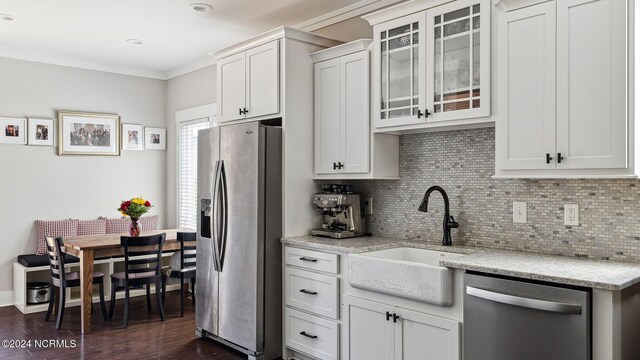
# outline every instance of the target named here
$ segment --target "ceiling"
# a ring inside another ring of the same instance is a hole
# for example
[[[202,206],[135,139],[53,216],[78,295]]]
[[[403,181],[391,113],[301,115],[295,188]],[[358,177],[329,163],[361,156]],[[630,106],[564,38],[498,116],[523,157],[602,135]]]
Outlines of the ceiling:
[[[352,8],[365,4],[375,3],[380,0],[56,0],[0,0],[0,14],[8,14],[16,18],[12,21],[0,21],[0,56],[163,79],[169,78],[214,63],[208,54],[281,25],[291,26],[343,8]],[[192,10],[188,5],[195,2],[207,3],[213,6],[213,11],[201,13]],[[126,39],[140,39],[145,42],[141,45],[129,44]]]

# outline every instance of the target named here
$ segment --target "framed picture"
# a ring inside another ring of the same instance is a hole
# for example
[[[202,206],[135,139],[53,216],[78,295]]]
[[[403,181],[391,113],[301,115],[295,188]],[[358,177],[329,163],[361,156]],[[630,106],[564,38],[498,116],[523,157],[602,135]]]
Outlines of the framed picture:
[[[122,124],[122,150],[144,150],[143,127],[142,125],[128,124]]]
[[[54,146],[54,140],[55,136],[54,131],[54,123],[53,119],[34,118],[28,117],[28,145],[45,146]]]
[[[59,142],[58,155],[101,155],[120,156],[120,151],[119,141],[120,139],[120,117],[116,114],[88,113],[83,112],[63,111],[58,111],[58,118],[59,124],[58,128]]]
[[[145,127],[145,149],[162,150],[166,150],[166,130],[162,128],[157,128]]]
[[[0,143],[13,144],[27,144],[26,138],[27,140],[26,134],[27,130],[26,123],[26,119],[22,118],[0,117]]]

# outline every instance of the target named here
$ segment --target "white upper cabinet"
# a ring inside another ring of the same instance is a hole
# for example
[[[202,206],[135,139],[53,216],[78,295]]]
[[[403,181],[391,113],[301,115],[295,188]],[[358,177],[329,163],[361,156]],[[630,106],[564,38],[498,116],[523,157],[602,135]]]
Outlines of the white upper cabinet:
[[[341,129],[343,121],[341,115],[341,96],[340,92],[341,86],[341,62],[339,57],[314,64],[314,153],[315,173],[320,174],[332,173],[337,171],[337,164],[341,158],[341,141],[342,133]]]
[[[399,136],[386,134],[372,134],[370,124],[370,54],[368,47],[372,40],[355,41],[312,54],[314,65],[314,170],[316,179],[399,178]]]
[[[279,70],[278,41],[271,42],[246,51],[246,117],[256,117],[279,113]]]
[[[557,151],[564,159],[558,162],[558,168],[567,169],[602,168],[627,168],[627,90],[626,51],[627,47],[626,14],[626,0],[566,0],[557,2],[557,46],[558,76]]]
[[[376,95],[374,123],[375,127],[384,127],[425,123],[424,108],[425,69],[424,48],[424,14],[415,14],[378,25],[374,30],[374,82],[373,91]]]
[[[499,111],[502,121],[497,125],[497,139],[499,149],[497,161],[501,169],[526,169],[555,168],[555,158],[556,106],[556,63],[555,59],[556,45],[555,27],[556,19],[556,8],[554,2],[548,2],[504,14],[499,26],[500,41],[498,45],[499,59],[498,87],[503,95],[499,100]]]
[[[402,4],[365,17],[374,27],[373,76],[373,123],[376,132],[412,130],[483,123],[491,124],[490,113],[490,21],[491,7],[489,0],[459,0],[450,2],[434,1],[419,10],[414,3]]]
[[[490,6],[486,1],[456,1],[427,11],[427,28],[433,36],[427,39],[427,74],[427,110],[431,113],[426,122],[445,121],[490,116],[490,49],[488,45],[490,41]]]
[[[245,107],[245,53],[240,53],[222,59],[217,62],[217,73],[218,85],[217,92],[220,96],[218,102],[218,114],[217,118],[218,122],[224,122],[244,118],[243,108]]]
[[[218,60],[217,65],[217,76],[218,80],[217,91],[219,98],[218,121],[223,123],[228,121],[265,116],[279,113],[279,50],[278,41],[276,40]]]
[[[634,82],[629,77],[633,56],[628,50],[627,24],[629,19],[626,0],[574,0],[552,1],[520,7],[522,2],[502,0],[502,10],[499,20],[499,112],[496,127],[496,177],[634,177],[633,158],[633,137],[628,130],[633,124],[633,99],[627,90]],[[510,7],[517,2],[519,8]]]

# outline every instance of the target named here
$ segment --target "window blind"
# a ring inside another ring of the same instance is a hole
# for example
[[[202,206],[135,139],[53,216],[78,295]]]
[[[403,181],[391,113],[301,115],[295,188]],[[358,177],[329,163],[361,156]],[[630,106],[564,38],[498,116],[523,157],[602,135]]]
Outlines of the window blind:
[[[197,154],[198,144],[197,146],[198,131],[209,127],[208,117],[184,122],[178,123],[178,227],[181,228],[197,229],[197,169],[198,163]]]

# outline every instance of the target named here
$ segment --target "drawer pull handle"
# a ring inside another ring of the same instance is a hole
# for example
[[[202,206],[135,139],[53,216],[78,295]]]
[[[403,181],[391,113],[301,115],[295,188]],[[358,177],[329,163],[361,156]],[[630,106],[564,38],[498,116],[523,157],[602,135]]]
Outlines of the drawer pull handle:
[[[298,259],[302,261],[315,263],[319,260],[313,258],[301,257]]]
[[[313,339],[317,339],[319,337],[316,335],[312,335],[308,334],[304,331],[300,332],[300,335]]]
[[[309,291],[305,289],[300,289],[299,292],[304,293],[310,295],[317,295],[317,292],[313,291]]]

